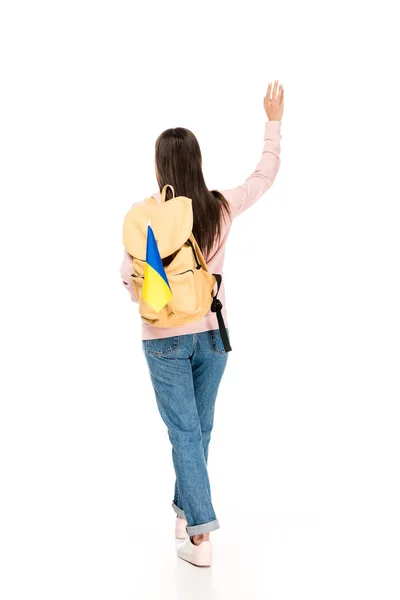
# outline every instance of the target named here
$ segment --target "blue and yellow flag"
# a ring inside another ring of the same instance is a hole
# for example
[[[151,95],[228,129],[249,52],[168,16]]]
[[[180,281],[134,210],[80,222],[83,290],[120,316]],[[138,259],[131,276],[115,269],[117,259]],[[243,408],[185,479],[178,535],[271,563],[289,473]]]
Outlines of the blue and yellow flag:
[[[142,297],[157,313],[167,304],[171,297],[172,293],[169,284],[159,252],[154,234],[149,221],[147,234],[146,257],[146,261],[143,284]]]

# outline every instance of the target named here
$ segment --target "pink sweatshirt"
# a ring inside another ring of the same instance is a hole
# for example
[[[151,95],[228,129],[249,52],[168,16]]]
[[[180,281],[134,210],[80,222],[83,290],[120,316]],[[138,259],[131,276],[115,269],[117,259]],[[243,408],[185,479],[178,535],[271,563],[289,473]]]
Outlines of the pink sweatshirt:
[[[260,198],[272,185],[280,167],[280,159],[281,121],[266,121],[264,129],[264,145],[260,160],[252,174],[238,187],[227,190],[219,190],[230,204],[232,220],[246,210]],[[142,321],[142,339],[152,339],[206,331],[218,328],[217,315],[210,310],[203,318],[190,324],[168,328],[159,328]],[[223,270],[225,246],[231,227],[231,221],[227,216],[222,229],[220,241],[211,252],[207,261],[207,266],[210,272],[222,274],[222,281],[218,296],[223,305],[222,314],[226,327],[229,328],[227,314]],[[133,302],[138,302],[131,280],[132,266],[132,257],[124,250],[124,257],[120,270],[123,283],[130,294]],[[152,196],[161,201],[161,192],[156,192]]]

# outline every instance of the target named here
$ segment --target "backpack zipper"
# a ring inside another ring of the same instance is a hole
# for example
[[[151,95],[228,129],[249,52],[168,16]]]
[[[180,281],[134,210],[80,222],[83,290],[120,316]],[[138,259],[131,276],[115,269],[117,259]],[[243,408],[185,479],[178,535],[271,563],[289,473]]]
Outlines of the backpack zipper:
[[[187,241],[187,244],[188,242],[192,249],[192,250],[196,263],[196,269],[201,269],[201,265],[199,261],[198,260],[193,243],[192,242],[189,238]]]
[[[193,269],[189,269],[180,273],[176,273],[169,275],[171,276],[180,275],[185,273],[190,272],[194,273]]]
[[[190,272],[194,273],[193,269],[189,269],[184,271],[183,272],[170,274],[170,276],[172,276],[184,274],[188,272]],[[140,276],[133,274],[130,276],[133,278],[144,278],[144,276]]]

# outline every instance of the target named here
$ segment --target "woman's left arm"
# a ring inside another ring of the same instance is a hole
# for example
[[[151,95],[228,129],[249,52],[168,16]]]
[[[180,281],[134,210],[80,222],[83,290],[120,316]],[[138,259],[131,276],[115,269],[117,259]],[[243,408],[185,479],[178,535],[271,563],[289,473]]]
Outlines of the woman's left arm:
[[[136,295],[131,276],[133,271],[132,257],[124,248],[124,257],[122,263],[120,267],[120,272],[123,284],[130,294],[133,302],[138,302],[138,299]]]

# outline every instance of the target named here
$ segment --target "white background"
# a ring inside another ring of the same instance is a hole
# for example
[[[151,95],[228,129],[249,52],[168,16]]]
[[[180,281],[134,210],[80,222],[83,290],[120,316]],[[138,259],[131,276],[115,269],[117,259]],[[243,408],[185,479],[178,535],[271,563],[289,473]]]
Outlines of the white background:
[[[92,2],[3,2],[0,17],[1,73],[1,367],[1,599],[243,599],[399,598],[399,352],[399,141],[398,32],[392,3],[243,2]],[[222,528],[212,534],[215,561],[211,569],[198,569],[176,558],[171,504],[174,475],[167,432],[158,413],[141,346],[140,319],[120,281],[122,219],[132,203],[158,191],[154,171],[154,142],[164,128],[182,126],[191,129],[200,141],[207,187],[227,189],[243,183],[261,157],[265,119],[263,100],[269,82],[277,78],[285,87],[281,169],[272,188],[233,224],[224,271],[232,348],[217,402],[215,426],[209,453],[213,501]]]

